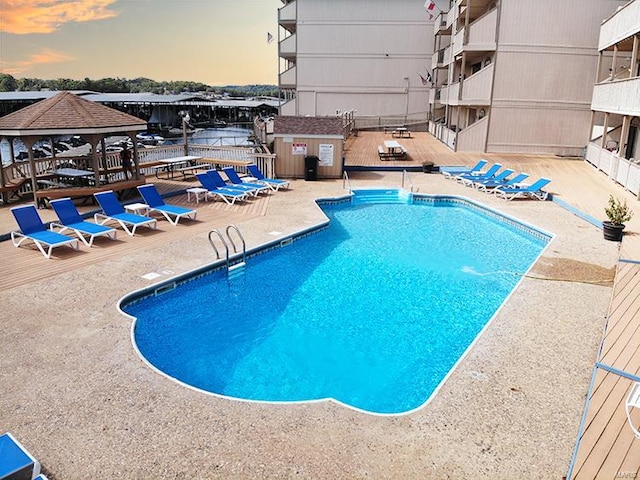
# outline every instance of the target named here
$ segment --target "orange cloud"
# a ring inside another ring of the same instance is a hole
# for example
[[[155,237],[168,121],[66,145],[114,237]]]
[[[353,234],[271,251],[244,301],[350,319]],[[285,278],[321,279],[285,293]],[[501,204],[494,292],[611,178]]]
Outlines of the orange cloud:
[[[0,71],[13,76],[20,75],[37,65],[64,62],[75,60],[75,58],[60,52],[48,49],[43,49],[40,51],[31,55],[25,60],[13,62],[2,62],[0,65]]]
[[[108,9],[117,0],[0,0],[0,31],[13,34],[52,33],[65,24],[71,22],[83,22],[107,19],[117,16],[118,12]]]

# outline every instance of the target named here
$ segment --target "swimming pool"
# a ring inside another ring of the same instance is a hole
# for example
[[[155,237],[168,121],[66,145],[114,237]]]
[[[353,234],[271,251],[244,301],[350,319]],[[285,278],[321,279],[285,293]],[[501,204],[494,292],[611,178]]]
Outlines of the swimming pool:
[[[332,399],[359,410],[381,414],[406,413],[422,406],[432,395],[516,285],[547,243],[550,237],[468,201],[452,197],[423,197],[415,197],[414,204],[351,205],[349,201],[326,202],[321,206],[330,220],[329,226],[286,245],[249,258],[244,273],[229,280],[223,268],[185,280],[176,289],[160,288],[162,295],[133,295],[122,300],[122,309],[136,318],[132,335],[142,357],[161,372],[185,384],[212,393],[245,400],[287,402]]]

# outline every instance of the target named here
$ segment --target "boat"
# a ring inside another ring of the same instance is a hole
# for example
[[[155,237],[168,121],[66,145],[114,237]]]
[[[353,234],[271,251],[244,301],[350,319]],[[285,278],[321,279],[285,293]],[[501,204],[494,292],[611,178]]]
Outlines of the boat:
[[[136,135],[137,140],[141,143],[145,145],[150,145],[154,146],[163,144],[165,139],[160,135],[148,132],[141,132]]]

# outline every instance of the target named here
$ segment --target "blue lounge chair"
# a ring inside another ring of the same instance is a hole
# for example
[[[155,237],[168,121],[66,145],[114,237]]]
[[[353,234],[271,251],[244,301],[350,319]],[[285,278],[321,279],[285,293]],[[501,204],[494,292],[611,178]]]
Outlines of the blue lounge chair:
[[[247,168],[252,176],[259,182],[267,185],[272,191],[277,191],[281,188],[289,188],[290,185],[288,181],[277,179],[270,178],[266,178],[260,170],[257,165],[248,165]]]
[[[471,174],[476,172],[480,172],[483,167],[488,163],[487,160],[482,159],[477,162],[477,164],[470,168],[468,167],[461,167],[455,166],[453,167],[441,166],[439,170],[443,174],[445,178],[449,179],[453,179],[455,176],[463,174]]]
[[[34,205],[26,205],[11,208],[11,211],[21,231],[12,231],[11,236],[12,242],[15,247],[19,247],[26,241],[31,240],[42,254],[49,259],[51,255],[53,248],[60,246],[66,245],[76,250],[78,249],[78,240],[74,238],[47,229],[46,225],[42,221],[38,212]]]
[[[7,479],[12,478],[19,479],[36,479],[40,474],[41,467],[39,462],[29,453],[23,445],[8,432],[0,436],[0,479]]]
[[[230,185],[225,181],[217,170],[212,169],[206,172],[212,179],[215,185],[219,188],[224,188],[237,191],[243,192],[247,194],[255,197],[258,193],[258,189],[245,185]]]
[[[551,180],[546,178],[541,178],[529,186],[513,187],[497,187],[495,192],[498,196],[507,200],[512,200],[518,198],[535,198],[542,201],[546,200],[549,193],[541,189],[551,182]]]
[[[501,186],[510,187],[514,186],[517,184],[521,183],[529,177],[529,175],[525,173],[521,173],[508,180],[499,181],[491,180],[487,180],[475,184],[476,190],[483,191],[493,193],[497,187],[503,187]]]
[[[227,167],[222,170],[227,176],[232,185],[245,185],[256,189],[257,193],[269,193],[270,188],[265,184],[261,184],[249,182],[243,182],[243,181],[233,167]]]
[[[60,198],[62,199],[51,200],[50,205],[56,213],[61,223],[52,222],[50,226],[51,230],[58,229],[58,233],[63,233],[67,230],[72,230],[85,245],[91,247],[96,237],[104,235],[115,241],[117,232],[114,228],[108,227],[83,220],[73,202],[70,198]]]
[[[482,180],[487,180],[493,178],[502,167],[502,165],[498,163],[494,163],[487,171],[481,172],[474,172],[467,174],[463,174],[457,175],[453,178],[459,182],[463,182],[468,179],[477,181]]]
[[[176,225],[183,216],[195,221],[197,212],[195,210],[165,203],[156,188],[154,184],[146,184],[137,187],[144,201],[144,203],[148,205],[151,212],[158,212],[164,216],[172,225]]]
[[[93,216],[97,224],[103,225],[111,220],[118,223],[128,235],[133,236],[138,226],[145,226],[154,229],[157,227],[157,220],[149,217],[128,213],[119,202],[115,194],[111,189],[107,191],[99,192],[93,194],[103,211],[102,213],[97,213]]]
[[[206,173],[198,173],[196,176],[203,187],[208,190],[207,195],[211,197],[220,198],[228,204],[233,205],[237,201],[244,201],[248,195],[246,192],[242,192],[238,190],[233,190],[226,188],[221,188],[216,185],[212,177]]]
[[[502,182],[510,175],[514,173],[514,170],[510,169],[506,169],[498,172],[490,178],[475,179],[471,178],[462,179],[462,183],[467,186],[471,186],[475,188],[477,184],[481,184],[487,182]]]

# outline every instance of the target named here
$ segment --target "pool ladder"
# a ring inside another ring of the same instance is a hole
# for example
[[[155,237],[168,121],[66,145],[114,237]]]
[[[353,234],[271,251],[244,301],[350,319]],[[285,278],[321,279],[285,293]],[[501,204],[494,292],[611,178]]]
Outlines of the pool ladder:
[[[215,236],[224,244],[225,256],[226,267],[229,277],[233,274],[241,273],[244,269],[246,265],[246,243],[238,227],[232,224],[227,226],[223,234],[220,230],[216,229],[210,231],[208,237],[210,243],[216,254],[217,259],[221,259],[220,251],[216,245]],[[231,264],[229,243],[232,246],[234,254],[239,253],[238,247],[232,236],[233,231],[241,242],[242,248],[241,261]]]

